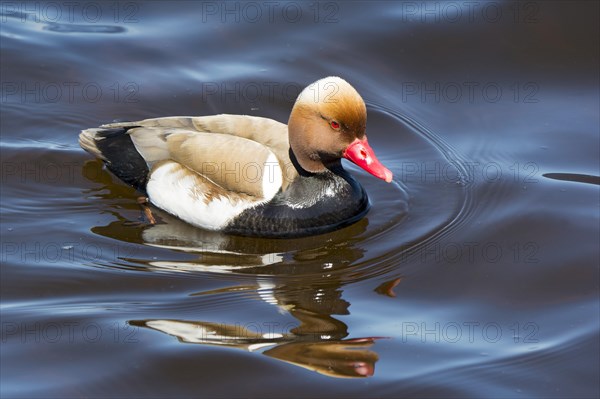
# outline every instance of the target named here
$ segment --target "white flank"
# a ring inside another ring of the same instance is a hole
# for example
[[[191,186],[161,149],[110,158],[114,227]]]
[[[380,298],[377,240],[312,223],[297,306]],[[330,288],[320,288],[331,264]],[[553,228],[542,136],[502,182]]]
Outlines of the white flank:
[[[247,340],[272,339],[283,338],[283,334],[262,334],[262,336],[251,332],[245,335],[243,330],[239,327],[240,336],[230,335],[222,335],[211,326],[206,326],[199,323],[194,323],[169,320],[152,320],[145,323],[147,326],[170,335],[177,337],[185,342],[202,344],[223,345],[227,345],[246,349],[251,352],[264,347],[273,346],[276,342],[257,342],[253,344],[249,344],[243,343]]]
[[[273,186],[276,182],[265,185],[272,195],[265,198],[253,200],[240,198],[236,193],[224,196],[216,195],[207,201],[206,197],[202,192],[211,189],[192,171],[186,174],[182,174],[180,165],[172,161],[162,164],[153,170],[147,185],[147,191],[150,201],[160,208],[195,226],[210,230],[222,230],[234,218],[245,210],[270,200],[276,192]],[[279,168],[279,188],[281,185],[281,172]]]
[[[180,167],[174,162],[167,162],[154,170],[147,185],[147,193],[152,203],[185,221],[196,226],[211,230],[219,230],[225,227],[229,221],[246,209],[256,204],[252,202],[233,201],[226,197],[217,196],[207,203],[203,195],[197,195],[203,189],[197,185],[198,180],[192,175],[181,176],[175,173]]]
[[[146,322],[146,325],[150,327],[168,334],[181,338],[186,342],[195,343],[209,343],[213,341],[218,344],[220,340],[230,338],[217,334],[217,332],[199,324],[169,320],[153,320]]]

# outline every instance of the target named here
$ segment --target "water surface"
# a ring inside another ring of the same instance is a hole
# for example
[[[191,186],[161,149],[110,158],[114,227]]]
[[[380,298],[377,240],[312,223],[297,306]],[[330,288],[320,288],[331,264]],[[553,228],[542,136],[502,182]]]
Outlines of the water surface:
[[[599,397],[599,184],[598,4],[594,2],[401,2],[237,3],[157,1],[77,4],[4,2],[0,11],[2,89],[0,122],[2,166],[1,397],[280,397],[283,391],[289,397]],[[369,141],[383,163],[395,173],[393,184],[386,184],[347,164],[369,193],[373,207],[366,218],[337,232],[302,239],[272,240],[229,236],[196,229],[156,209],[161,225],[144,223],[134,190],[121,183],[76,145],[79,130],[115,120],[135,120],[158,116],[233,113],[270,117],[285,122],[297,93],[309,82],[328,75],[341,75],[355,86],[367,102]]]

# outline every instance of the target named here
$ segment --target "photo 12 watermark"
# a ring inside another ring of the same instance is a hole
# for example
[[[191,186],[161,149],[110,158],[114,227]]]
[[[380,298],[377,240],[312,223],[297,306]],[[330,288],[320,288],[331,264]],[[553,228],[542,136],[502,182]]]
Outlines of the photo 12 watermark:
[[[332,24],[340,22],[340,2],[326,1],[288,1],[284,2],[274,1],[200,1],[200,7],[201,23],[218,22],[223,24],[240,23],[266,23],[271,24],[284,23],[292,24],[301,23]]]
[[[426,246],[418,247],[418,249],[404,253],[402,257],[406,260],[409,258],[416,259],[425,264],[475,264],[479,265],[494,264],[537,264],[540,262],[539,255],[541,247],[536,241],[510,241],[506,242],[492,241],[474,241],[462,242],[455,241],[451,242],[435,242]]]
[[[337,94],[341,91],[339,85],[333,81],[326,82],[322,84],[318,84],[314,83],[304,86],[296,82],[254,81],[230,81],[226,82],[203,82],[200,87],[200,97],[203,102],[214,100],[222,104],[230,103],[234,104],[245,103],[273,103],[277,101],[283,101],[289,103],[293,103],[302,92],[303,100],[318,103],[336,103],[338,100]]]
[[[538,82],[532,81],[497,82],[493,81],[478,82],[474,81],[406,81],[401,83],[401,103],[417,102],[433,104],[448,103],[466,103],[470,104],[481,103],[488,103],[493,104],[507,101],[515,103],[528,104],[535,104],[540,102],[539,94],[540,86]]]
[[[539,182],[540,168],[538,164],[534,162],[523,162],[501,163],[493,161],[488,162],[466,161],[459,164],[454,162],[424,161],[420,162],[412,161],[405,161],[395,168],[394,172],[400,180],[407,184],[416,183],[421,183],[425,184],[430,183],[445,183],[480,182],[491,183],[503,181],[510,181],[520,184],[534,184]]]
[[[47,2],[33,1],[4,1],[0,3],[0,22],[5,23],[12,21],[24,23],[28,22],[45,23],[70,23],[81,22],[91,24],[95,24],[101,21],[119,24],[133,24],[139,22],[140,8],[143,3],[128,1],[72,1],[51,1]]]
[[[464,23],[496,24],[504,22],[515,24],[531,24],[538,23],[541,19],[541,3],[533,1],[417,1],[400,1],[394,4],[399,9],[400,19],[403,23],[429,23],[442,24]]]
[[[442,322],[420,321],[402,321],[400,331],[400,338],[403,343],[414,342],[419,342],[423,344],[440,343],[454,344],[459,343],[467,343],[471,344],[478,343],[491,344],[511,342],[515,344],[534,344],[539,343],[539,325],[534,322],[513,322],[507,325],[492,321],[483,322],[479,321],[452,321]]]
[[[28,104],[39,104],[66,103],[70,104],[107,102],[122,103],[138,103],[140,87],[136,82],[106,82],[102,83],[93,81],[81,82],[76,81],[58,82],[3,81],[0,85],[0,102],[7,104],[13,103]]]
[[[132,258],[140,254],[141,248],[135,245],[125,245],[88,242],[70,241],[11,241],[9,235],[5,233],[4,239],[0,245],[1,247],[0,260],[4,263],[9,262],[14,263],[31,264],[35,263],[54,264],[67,264],[96,263],[100,261],[110,261],[115,262],[124,259]],[[11,229],[10,227],[7,232],[10,233]]]
[[[138,335],[139,327],[131,325],[125,322],[114,322],[110,323],[94,322],[65,321],[59,322],[25,322],[1,321],[0,326],[1,336],[0,340],[2,344],[8,343],[35,344],[77,344],[81,343],[90,344],[97,344],[110,342],[116,344],[129,344],[138,343],[139,339]]]
[[[264,103],[268,103],[272,104],[278,100],[282,100],[286,102],[294,102],[304,87],[294,82],[285,83],[272,81],[265,81],[255,82],[251,81],[249,82],[203,82],[200,87],[200,97],[202,102],[216,101],[221,104],[236,104],[245,103],[249,104]]]

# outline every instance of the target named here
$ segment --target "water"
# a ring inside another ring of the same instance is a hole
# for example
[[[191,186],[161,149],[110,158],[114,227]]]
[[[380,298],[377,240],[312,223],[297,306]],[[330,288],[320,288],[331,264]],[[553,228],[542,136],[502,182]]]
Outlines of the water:
[[[598,3],[592,2],[429,2],[216,3],[216,2],[1,3],[2,142],[1,397],[120,397],[125,396],[280,397],[283,392],[292,397],[599,397],[599,365],[599,189]],[[327,75],[340,75],[352,83],[368,102],[368,137],[380,160],[396,174],[388,185],[347,164],[369,193],[373,207],[365,220],[327,235],[291,240],[246,239],[201,231],[156,210],[165,224],[148,226],[141,222],[136,192],[118,181],[76,145],[79,130],[115,120],[134,120],[157,116],[235,113],[265,116],[286,122],[294,97],[304,85]]]

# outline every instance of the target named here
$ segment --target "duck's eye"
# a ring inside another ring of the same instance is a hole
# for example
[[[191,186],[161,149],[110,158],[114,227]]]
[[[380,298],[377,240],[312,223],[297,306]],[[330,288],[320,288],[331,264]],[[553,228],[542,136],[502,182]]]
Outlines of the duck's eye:
[[[340,125],[339,123],[335,121],[331,121],[330,124],[331,128],[335,130],[339,130],[340,129]]]

